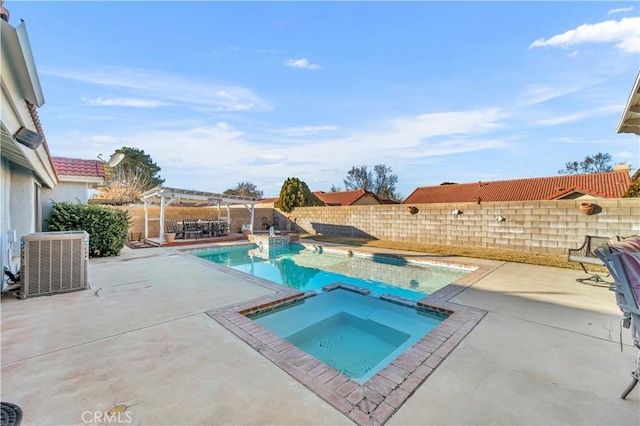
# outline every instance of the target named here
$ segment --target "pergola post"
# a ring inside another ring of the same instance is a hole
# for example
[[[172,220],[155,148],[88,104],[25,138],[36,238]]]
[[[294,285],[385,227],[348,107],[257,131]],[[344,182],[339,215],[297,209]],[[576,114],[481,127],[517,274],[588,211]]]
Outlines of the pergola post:
[[[164,237],[164,227],[165,207],[165,197],[161,195],[161,202],[160,221],[159,242],[161,243],[165,242]]]
[[[148,213],[147,202],[145,199],[144,204],[144,216],[145,220],[144,227],[144,235],[145,239],[148,239]]]
[[[254,230],[255,211],[255,205],[251,204],[250,213],[250,233],[253,234]]]

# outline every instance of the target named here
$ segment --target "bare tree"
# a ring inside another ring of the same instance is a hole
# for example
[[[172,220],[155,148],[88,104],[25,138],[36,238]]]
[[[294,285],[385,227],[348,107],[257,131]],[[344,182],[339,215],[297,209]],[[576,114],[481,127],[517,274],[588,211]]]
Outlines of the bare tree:
[[[373,177],[372,173],[368,170],[366,165],[358,167],[353,166],[351,170],[349,170],[346,177],[343,182],[347,191],[352,190],[359,190],[372,191],[373,187]]]
[[[611,164],[611,155],[607,153],[598,153],[592,156],[586,156],[584,160],[580,162],[576,161],[566,163],[564,169],[558,171],[559,174],[586,174],[612,171],[613,167]]]
[[[250,197],[259,199],[263,197],[263,191],[257,189],[256,185],[250,182],[239,182],[235,188],[231,188],[224,191],[223,195],[246,197]]]
[[[379,197],[386,199],[400,200],[401,196],[395,192],[395,187],[398,179],[396,175],[391,174],[392,169],[384,164],[379,164],[374,166],[373,172],[368,170],[366,165],[358,167],[354,167],[348,172],[344,182],[346,190],[363,190],[375,193]]]

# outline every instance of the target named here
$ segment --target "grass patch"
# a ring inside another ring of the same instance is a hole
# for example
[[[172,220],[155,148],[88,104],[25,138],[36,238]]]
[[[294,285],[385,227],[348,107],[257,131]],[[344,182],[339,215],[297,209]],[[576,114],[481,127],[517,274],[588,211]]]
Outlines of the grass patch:
[[[554,267],[581,270],[580,265],[574,262],[568,262],[566,256],[527,253],[515,251],[492,249],[437,245],[406,242],[399,242],[354,238],[334,237],[306,234],[301,234],[300,239],[311,239],[317,241],[355,246],[401,250],[423,253],[484,259]],[[604,266],[588,265],[589,271],[600,272],[608,272]]]

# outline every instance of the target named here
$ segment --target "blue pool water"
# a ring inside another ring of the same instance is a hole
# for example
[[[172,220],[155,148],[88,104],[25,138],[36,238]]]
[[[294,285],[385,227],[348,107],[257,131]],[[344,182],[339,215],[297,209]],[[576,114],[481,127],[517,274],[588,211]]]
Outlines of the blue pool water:
[[[419,300],[471,272],[469,269],[454,268],[411,263],[383,256],[375,256],[371,258],[341,255],[324,251],[320,252],[308,249],[299,244],[290,244],[284,247],[270,250],[268,255],[264,256],[255,244],[202,250],[190,252],[196,256],[280,284],[304,291],[312,290],[320,291],[325,285],[340,282],[371,290],[375,294],[390,294],[412,300]]]
[[[341,289],[337,289],[306,299],[302,302],[249,316],[253,320],[282,338],[361,384],[373,376],[444,320],[445,316],[435,313],[393,303]]]

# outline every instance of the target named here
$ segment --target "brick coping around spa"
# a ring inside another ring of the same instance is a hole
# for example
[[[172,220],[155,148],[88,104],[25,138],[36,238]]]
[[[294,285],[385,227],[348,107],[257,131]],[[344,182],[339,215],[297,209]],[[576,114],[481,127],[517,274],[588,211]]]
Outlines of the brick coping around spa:
[[[487,311],[450,303],[450,299],[493,271],[496,267],[481,266],[471,273],[448,285],[416,303],[420,307],[447,314],[447,318],[368,381],[361,385],[249,319],[246,315],[309,296],[302,292],[227,268],[228,273],[242,276],[250,281],[273,290],[274,294],[223,307],[207,312],[209,316],[241,339],[357,424],[366,426],[386,423],[389,419],[486,315]]]

